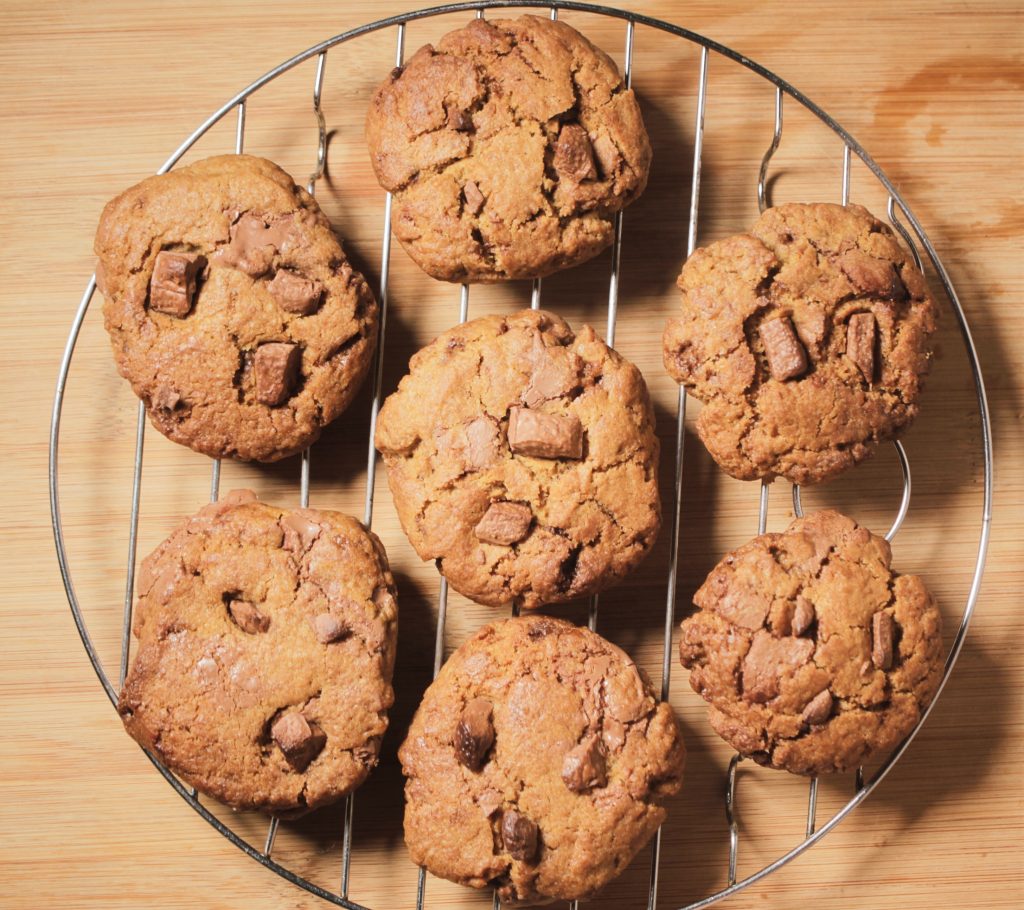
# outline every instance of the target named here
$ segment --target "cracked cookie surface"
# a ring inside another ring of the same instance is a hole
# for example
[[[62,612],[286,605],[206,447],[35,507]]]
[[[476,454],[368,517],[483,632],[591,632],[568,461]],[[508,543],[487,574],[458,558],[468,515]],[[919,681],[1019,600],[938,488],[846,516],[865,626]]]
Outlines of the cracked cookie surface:
[[[709,703],[710,725],[737,751],[763,765],[809,775],[853,770],[875,755],[886,754],[908,734],[934,696],[941,676],[943,653],[940,612],[920,577],[893,573],[889,543],[836,512],[823,511],[793,522],[785,532],[762,535],[731,553],[714,568],[693,599],[699,611],[682,622],[680,656],[694,690]]]
[[[391,228],[411,256],[430,276],[447,281],[474,282],[543,276],[590,259],[610,244],[613,238],[612,217],[644,191],[652,154],[634,92],[626,88],[612,59],[567,24],[531,15],[513,20],[477,20],[420,50],[376,91],[367,115],[366,132],[372,163],[381,186],[395,194]]]
[[[503,900],[573,899],[588,897],[621,873],[666,817],[664,802],[680,790],[685,754],[680,728],[668,703],[656,701],[650,682],[628,655],[590,630],[537,614],[497,622],[484,628],[451,656],[425,694],[399,753],[406,782],[405,836],[413,861],[442,877],[476,888],[495,887]],[[468,741],[481,747],[469,755],[463,747]]]
[[[338,241],[314,199],[271,161],[242,155],[214,157],[144,180],[106,205],[96,234],[97,285],[105,298],[104,317],[119,371],[144,403],[153,425],[170,439],[210,456],[271,462],[305,449],[350,404],[369,366],[377,330],[377,305],[362,276],[349,265]]]
[[[654,542],[661,522],[657,480],[658,445],[651,402],[640,372],[585,327],[575,337],[563,319],[542,311],[525,310],[507,317],[486,316],[446,331],[411,359],[410,371],[380,411],[375,441],[387,467],[389,483],[403,528],[421,559],[434,560],[454,589],[479,602],[496,606],[513,601],[526,609],[592,594],[618,581],[641,561]]]
[[[931,359],[929,340],[938,314],[921,273],[889,229],[861,207],[824,204],[788,204],[765,211],[750,231],[699,248],[687,261],[677,282],[683,294],[682,314],[669,320],[664,335],[664,364],[669,373],[705,404],[696,423],[699,435],[716,462],[732,476],[745,480],[781,476],[797,484],[825,481],[870,456],[878,442],[891,438],[916,417],[922,380]]]
[[[340,513],[307,509],[288,511],[257,502],[249,491],[236,491],[182,523],[139,567],[133,630],[139,645],[117,705],[128,733],[189,784],[229,805],[293,817],[342,797],[360,785],[375,765],[393,697],[391,684],[397,629],[396,590],[381,543],[355,520]]]

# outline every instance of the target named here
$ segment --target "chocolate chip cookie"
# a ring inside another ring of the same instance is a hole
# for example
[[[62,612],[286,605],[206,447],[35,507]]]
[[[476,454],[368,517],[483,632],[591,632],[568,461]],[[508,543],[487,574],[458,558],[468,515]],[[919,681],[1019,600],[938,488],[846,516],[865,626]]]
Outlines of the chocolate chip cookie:
[[[938,315],[922,274],[888,228],[858,205],[792,204],[766,210],[750,232],[718,241],[696,251],[687,261],[677,282],[683,294],[682,314],[669,320],[664,336],[664,360],[667,371],[705,404],[696,423],[699,435],[718,464],[731,475],[743,480],[781,476],[801,485],[826,480],[870,456],[878,442],[892,437],[916,417],[921,384],[931,357],[929,342]]]
[[[658,445],[649,395],[639,370],[602,342],[588,326],[575,337],[567,323],[550,312],[526,310],[507,317],[487,316],[448,330],[412,358],[409,373],[381,408],[376,435],[402,526],[421,559],[435,561],[454,589],[483,604],[500,605],[512,601],[526,609],[594,593],[616,582],[638,564],[652,546],[661,522],[657,480]]]
[[[259,503],[249,491],[237,491],[184,522],[142,563],[137,579],[134,630],[139,646],[117,706],[129,734],[184,780],[228,805],[293,816],[336,800],[358,787],[375,765],[393,697],[391,681],[395,652],[397,613],[395,586],[381,542],[353,519],[339,513],[307,509],[288,511]]]
[[[761,535],[728,555],[714,568],[693,599],[700,611],[683,621],[680,654],[694,690],[708,702],[711,726],[738,751],[764,765],[806,775],[847,771],[894,748],[912,729],[936,693],[942,670],[941,620],[937,606],[920,578],[892,572],[890,544],[835,511],[823,511],[794,522],[785,532]]]
[[[306,448],[349,405],[368,369],[377,332],[377,306],[362,276],[349,265],[339,243],[314,199],[272,162],[248,155],[215,157],[145,180],[106,205],[96,234],[97,285],[105,297],[104,316],[118,368],[145,405],[153,425],[171,439],[210,456],[272,462]]]
[[[453,654],[425,694],[399,754],[406,778],[405,838],[413,860],[436,875],[476,888],[495,887],[503,901],[588,898],[622,871],[665,819],[664,801],[680,790],[685,752],[680,729],[669,705],[656,700],[649,680],[623,651],[589,630],[546,616],[532,615],[488,625]]]
[[[394,194],[392,229],[416,263],[431,276],[447,281],[474,282],[543,276],[590,259],[613,242],[612,217],[643,192],[650,167],[651,149],[634,92],[626,88],[613,61],[574,29],[559,21],[526,15],[514,20],[477,20],[443,37],[436,47],[425,45],[402,67],[395,69],[374,95],[366,120],[366,135],[373,165],[381,186]]]

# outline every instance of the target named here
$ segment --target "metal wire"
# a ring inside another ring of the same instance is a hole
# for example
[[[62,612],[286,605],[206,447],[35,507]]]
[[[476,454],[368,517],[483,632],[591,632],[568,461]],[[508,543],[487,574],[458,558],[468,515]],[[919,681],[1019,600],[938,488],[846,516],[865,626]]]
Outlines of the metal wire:
[[[313,92],[313,109],[318,126],[317,164],[307,183],[307,193],[315,195],[316,183],[323,174],[326,158],[327,140],[326,123],[321,107],[321,100],[326,58],[326,50],[318,55]],[[341,892],[343,897],[347,897],[347,888],[351,843],[352,798],[350,794],[346,799],[345,810],[345,826],[343,836],[343,867]],[[308,446],[302,453],[300,467],[300,508],[307,508],[309,504],[310,486],[310,450]],[[270,820],[263,853],[266,858],[271,856],[279,825],[279,817],[273,816]],[[244,101],[239,107],[236,152],[241,153],[244,139],[245,107]],[[218,460],[215,469],[220,469]]]
[[[119,673],[119,687],[123,687],[127,672],[131,631],[139,513],[141,489],[141,476],[145,429],[145,406],[140,400],[137,411],[137,421],[136,442],[130,511],[129,541],[122,631],[121,654]]]
[[[887,213],[891,223],[900,235],[909,248],[918,270],[923,271],[923,266],[920,254],[910,234],[899,219],[896,210],[894,197],[891,194],[888,198],[887,209]]]
[[[662,675],[660,695],[662,701],[668,701],[671,678],[672,635],[674,630],[681,526],[681,511],[685,433],[686,389],[680,385],[677,402],[676,446],[674,502],[670,557],[666,590],[666,605],[664,622]],[[687,242],[687,258],[695,252],[697,236],[707,84],[708,50],[705,46],[701,50],[699,66],[697,106],[695,118],[694,146]],[[662,827],[658,828],[653,841],[650,880],[647,906],[652,910],[656,908],[662,839]]]
[[[765,534],[767,527],[767,516],[769,500],[770,486],[770,481],[762,479],[760,489],[759,513],[758,518],[758,535]]]
[[[619,290],[619,279],[623,226],[623,213],[621,210],[614,214],[611,274],[609,282],[606,342],[609,347],[614,347]],[[626,89],[630,89],[632,85],[632,63],[634,36],[634,22],[628,19],[625,46],[625,54],[623,79]]]
[[[235,153],[241,155],[244,150],[244,141],[247,103],[244,99],[237,104]],[[219,491],[221,476],[221,459],[212,459],[210,490],[210,502],[216,502],[219,497]],[[196,793],[193,787],[193,796],[195,799]]]
[[[884,537],[887,541],[891,541],[902,526],[909,510],[912,486],[909,460],[902,442],[898,439],[891,441],[896,452],[901,472],[903,484],[900,503],[895,517],[889,529],[885,532]],[[804,517],[801,489],[800,485],[794,484],[792,488],[792,497],[793,511],[797,518]]]
[[[841,203],[844,207],[849,204],[851,175],[851,150],[849,145],[844,145],[843,159],[842,180]]]
[[[373,376],[373,388],[367,448],[367,478],[364,511],[364,523],[368,529],[372,524],[377,460],[374,440],[381,401],[384,359],[383,355],[387,323],[388,301],[388,287],[390,273],[392,195],[387,191],[385,201],[379,291],[379,324]],[[395,67],[401,67],[403,63],[406,23],[397,21]]]
[[[768,197],[767,182],[767,174],[770,162],[780,145],[783,126],[783,93],[781,87],[776,86],[775,93],[775,116],[773,136],[771,144],[763,156],[760,168],[757,187],[757,195],[759,211],[763,213],[770,204]]]
[[[244,143],[247,107],[247,102],[243,99],[237,106],[235,153],[241,155],[244,150]],[[220,458],[212,459],[210,490],[210,503],[218,502],[222,466]],[[199,797],[196,789],[192,788],[192,795],[194,799]]]
[[[323,176],[325,171],[327,151],[327,134],[326,123],[321,104],[321,99],[327,55],[327,51],[323,51],[318,55],[313,94],[313,109],[318,129],[318,138],[316,167],[309,177],[307,188],[310,195],[314,195],[316,182]]]
[[[739,837],[739,829],[738,822],[735,812],[735,804],[737,781],[737,770],[740,763],[744,760],[741,755],[735,754],[731,759],[728,767],[725,806],[726,817],[730,833],[728,870],[727,877],[728,887],[736,886]]]
[[[270,821],[266,837],[263,851],[263,855],[268,858],[271,856],[276,837],[277,832],[279,825],[279,817],[273,816]]]
[[[922,227],[878,165],[843,128],[799,91],[760,65],[711,40],[674,25],[634,13],[578,2],[538,3],[527,0],[497,0],[493,2],[465,2],[425,9],[373,22],[328,39],[287,60],[241,91],[204,121],[169,157],[157,173],[165,173],[233,108],[237,115],[235,151],[243,151],[247,99],[269,82],[308,59],[318,57],[313,103],[319,129],[316,169],[309,179],[312,188],[326,168],[326,126],[319,106],[326,52],[332,47],[386,27],[398,27],[397,66],[402,64],[406,22],[454,11],[474,11],[481,18],[486,9],[546,5],[554,19],[560,10],[577,10],[627,21],[627,85],[634,29],[641,24],[701,46],[701,62],[687,254],[695,249],[703,130],[709,51],[738,63],[776,87],[775,127],[772,144],[763,159],[758,184],[759,209],[767,205],[767,167],[781,140],[783,97],[789,95],[841,138],[844,144],[842,203],[848,203],[852,154],[856,155],[889,193],[889,220],[911,250],[917,265],[923,264],[917,244],[923,248],[945,292],[965,346],[977,396],[985,472],[977,555],[961,622],[947,659],[938,692],[916,727],[866,783],[861,768],[857,771],[855,796],[821,827],[814,831],[815,784],[809,794],[807,837],[790,851],[743,880],[737,881],[738,825],[735,811],[737,755],[731,760],[725,806],[730,828],[729,887],[687,907],[691,910],[707,906],[765,877],[817,842],[865,799],[901,756],[936,703],[963,646],[980,589],[991,526],[992,468],[991,423],[977,352],[958,297],[947,272]],[[110,700],[116,704],[117,693],[107,676],[86,627],[72,579],[65,546],[59,499],[59,434],[63,400],[75,346],[96,286],[92,277],[78,306],[60,365],[51,420],[49,478],[51,512],[58,562],[74,620],[87,654]],[[147,753],[157,769],[196,812],[230,841],[282,877],[329,902],[355,910],[366,910],[346,898],[351,844],[352,802],[346,806],[346,840],[341,897],[330,893],[275,862],[271,855],[278,824],[272,821],[262,851],[242,839],[201,804],[195,794]],[[380,405],[391,237],[389,228],[392,203],[390,194],[385,196],[385,220],[380,283],[380,324],[375,362],[368,449],[365,524],[371,525],[376,465],[373,437]],[[675,503],[667,593],[662,698],[667,698],[671,670],[670,651],[677,583],[686,395],[681,388],[677,408]],[[127,666],[145,427],[144,412],[140,406],[132,490],[125,611],[119,679]],[[609,344],[613,344],[618,291],[621,219],[616,220],[609,300]],[[909,465],[901,445],[895,443],[904,477],[904,494],[897,517],[886,538],[892,539],[906,516],[910,492]],[[442,578],[435,669],[442,653],[447,585]],[[655,839],[648,907],[655,907],[661,835]],[[300,480],[300,502],[309,503],[309,452],[303,456]],[[212,464],[210,496],[213,501],[219,495],[220,463]],[[766,524],[768,488],[762,486],[759,528]],[[534,281],[531,291],[531,307],[540,307],[541,281]],[[468,289],[464,288],[460,308],[462,320],[468,313]],[[597,625],[597,601],[591,603],[589,625]],[[793,487],[794,510],[800,513],[799,487]],[[417,907],[423,903],[423,873],[418,884]]]
[[[217,502],[219,495],[219,490],[221,474],[221,459],[213,459],[211,474],[210,495],[210,503]]]
[[[446,577],[442,575],[440,581],[438,597],[438,615],[436,627],[433,672],[433,678],[436,678],[443,663],[449,585]],[[469,302],[469,284],[462,284],[460,290],[459,324],[464,324],[468,320]],[[417,910],[424,908],[426,870],[421,867],[418,872],[417,893]],[[496,890],[493,899],[498,900]]]
[[[757,186],[758,209],[763,213],[768,205],[766,190],[769,164],[781,141],[783,125],[781,88],[776,87],[774,130],[772,140],[762,159]],[[735,884],[738,843],[738,827],[736,823],[735,766],[742,757],[738,755],[732,759],[726,797],[726,809],[730,827],[729,885]],[[894,441],[903,479],[903,490],[897,514],[884,539],[891,541],[902,525],[909,509],[911,490],[911,479],[909,461],[902,443],[898,440]],[[809,838],[815,833],[818,784],[818,777],[809,780],[807,818],[804,837]],[[849,205],[851,186],[851,146],[844,143],[842,170],[841,203],[844,207]],[[912,251],[917,266],[921,269],[921,260],[911,237],[895,215],[893,196],[888,199],[888,214],[891,221]],[[759,509],[758,535],[766,533],[770,481],[762,480]],[[800,484],[792,484],[793,513],[799,518],[803,518]],[[863,787],[863,768],[858,766],[855,777],[855,791],[859,792]]]

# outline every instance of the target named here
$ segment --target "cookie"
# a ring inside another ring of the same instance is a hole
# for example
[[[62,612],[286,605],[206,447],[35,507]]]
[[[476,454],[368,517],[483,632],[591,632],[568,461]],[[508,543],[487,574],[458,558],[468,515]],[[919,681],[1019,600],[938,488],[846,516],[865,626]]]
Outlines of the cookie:
[[[373,166],[381,186],[394,194],[391,229],[417,264],[431,276],[446,281],[479,282],[543,276],[590,259],[613,242],[613,216],[640,195],[646,185],[652,151],[634,92],[626,88],[613,61],[574,29],[559,21],[524,15],[516,20],[477,20],[420,49],[403,67],[396,68],[374,94],[367,116],[366,135]]]
[[[438,876],[476,888],[495,887],[503,901],[588,898],[622,871],[666,817],[664,802],[680,790],[685,754],[680,728],[669,705],[656,700],[649,680],[625,653],[593,632],[547,616],[532,615],[488,625],[453,654],[425,694],[399,753],[406,781],[405,838],[413,860]]]
[[[594,593],[621,579],[641,561],[653,544],[661,521],[657,479],[658,448],[652,406],[641,373],[585,327],[575,337],[564,319],[542,311],[525,310],[507,317],[487,316],[448,330],[412,358],[409,373],[380,410],[375,442],[387,467],[389,482],[402,526],[421,559],[434,560],[453,588],[480,603],[497,605],[513,602],[527,609]]]
[[[880,441],[891,438],[916,417],[922,381],[930,362],[929,336],[934,332],[937,313],[924,277],[889,229],[861,207],[825,204],[792,204],[766,210],[749,233],[730,237],[698,250],[687,261],[677,282],[683,294],[682,314],[669,320],[664,335],[664,363],[669,373],[705,404],[696,423],[699,435],[716,462],[732,476],[745,480],[780,476],[800,485],[827,480],[868,457]]]
[[[237,491],[182,523],[142,564],[137,577],[134,631],[139,646],[117,706],[129,734],[177,775],[206,794],[233,806],[292,817],[343,797],[360,785],[375,765],[393,697],[391,682],[395,654],[397,611],[395,586],[381,542],[355,520],[340,513],[307,509],[288,511],[257,502],[250,491]]]
[[[890,544],[835,511],[823,511],[793,522],[785,532],[762,535],[731,553],[714,568],[693,599],[700,611],[683,621],[680,649],[681,663],[690,670],[690,686],[709,703],[709,719],[716,732],[740,753],[764,765],[806,775],[853,770],[874,756],[887,754],[913,729],[937,691],[943,667],[940,611],[920,578],[892,572]]]
[[[168,438],[210,456],[271,462],[305,449],[349,405],[370,365],[377,331],[378,307],[362,276],[349,265],[338,241],[314,199],[272,162],[247,155],[213,157],[140,182],[106,205],[96,234],[97,286],[105,297],[104,316],[118,368],[144,403],[153,425]]]

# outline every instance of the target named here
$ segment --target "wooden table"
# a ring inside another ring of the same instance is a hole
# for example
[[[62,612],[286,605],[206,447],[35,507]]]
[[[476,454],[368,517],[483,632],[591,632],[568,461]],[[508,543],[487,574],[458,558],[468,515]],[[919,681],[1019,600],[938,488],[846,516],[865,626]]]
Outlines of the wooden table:
[[[8,907],[318,907],[319,902],[247,859],[185,806],[123,732],[85,658],[58,576],[46,503],[47,432],[57,365],[77,301],[92,267],[92,233],[103,202],[156,167],[196,124],[242,86],[293,53],[351,26],[399,11],[406,4],[281,2],[57,4],[8,0],[3,5],[0,152],[8,202],[0,227],[5,453],[0,759],[4,796],[0,819],[0,903]],[[738,49],[793,82],[846,126],[891,175],[926,227],[959,290],[980,350],[993,410],[998,465],[995,527],[983,591],[960,664],[923,733],[875,795],[818,847],[726,906],[849,908],[1021,907],[1022,535],[1021,361],[1024,350],[1021,261],[1021,20],[1018,3],[669,2],[650,0],[629,8],[669,19]],[[661,369],[657,343],[664,317],[678,305],[673,285],[684,251],[698,53],[640,29],[634,74],[656,149],[651,186],[626,217],[618,348],[645,371],[657,404],[666,504],[671,492],[675,387]],[[116,677],[136,408],[133,396],[113,368],[97,308],[86,319],[69,388],[63,432],[62,497],[74,578],[102,658]],[[924,573],[943,603],[949,644],[967,588],[980,517],[978,421],[960,342],[948,312],[923,414],[905,440],[914,469],[914,508],[894,547],[897,568]],[[356,799],[352,896],[375,908],[410,907],[416,874],[402,847],[400,779],[394,753],[430,672],[437,580],[432,566],[419,564],[401,533],[382,483],[373,525],[388,546],[402,589],[398,699],[380,768]],[[323,104],[333,133],[328,174],[317,191],[354,258],[377,284],[382,202],[359,138],[366,98],[391,65],[393,32],[330,54]],[[723,886],[728,851],[721,792],[729,753],[713,734],[677,666],[672,695],[690,745],[688,784],[666,824],[659,907],[677,907]],[[711,59],[700,241],[743,229],[756,215],[756,167],[771,135],[773,91],[729,63]],[[717,556],[755,533],[758,488],[724,478],[689,433],[678,614]],[[801,839],[806,795],[804,782],[760,769],[741,772],[740,876],[755,870]],[[316,132],[309,104],[313,69],[307,64],[273,85],[250,105],[245,148],[275,158],[300,178],[313,168]],[[397,248],[393,254],[386,391],[393,388],[410,353],[457,317],[458,290],[428,281]],[[144,552],[208,496],[208,463],[148,432],[139,547]],[[642,570],[603,601],[599,627],[659,678],[668,528]],[[775,200],[839,197],[842,144],[790,105],[776,163]],[[313,451],[313,502],[362,514],[368,397],[365,393]],[[887,526],[898,496],[894,456],[887,451],[846,479],[805,496],[809,505],[838,504],[878,530]],[[341,810],[282,828],[274,856],[328,887],[337,887]],[[609,259],[544,282],[544,305],[603,329]],[[295,459],[269,468],[225,465],[223,489],[244,484],[279,502],[295,501],[298,466]],[[650,866],[646,851],[595,906],[640,906]],[[522,285],[472,290],[470,315],[521,306],[529,290]],[[452,597],[448,649],[495,613]],[[428,907],[485,906],[490,899],[430,879]],[[565,14],[622,61],[622,25]],[[818,820],[828,817],[852,792],[849,778],[822,784]],[[851,196],[884,214],[884,198],[855,166]],[[233,150],[234,120],[213,129],[199,154]],[[466,14],[409,28],[410,49],[465,18]],[[788,488],[773,492],[768,526],[781,528],[791,515]],[[266,823],[242,816],[233,823],[259,844]],[[584,607],[557,611],[582,622]]]

